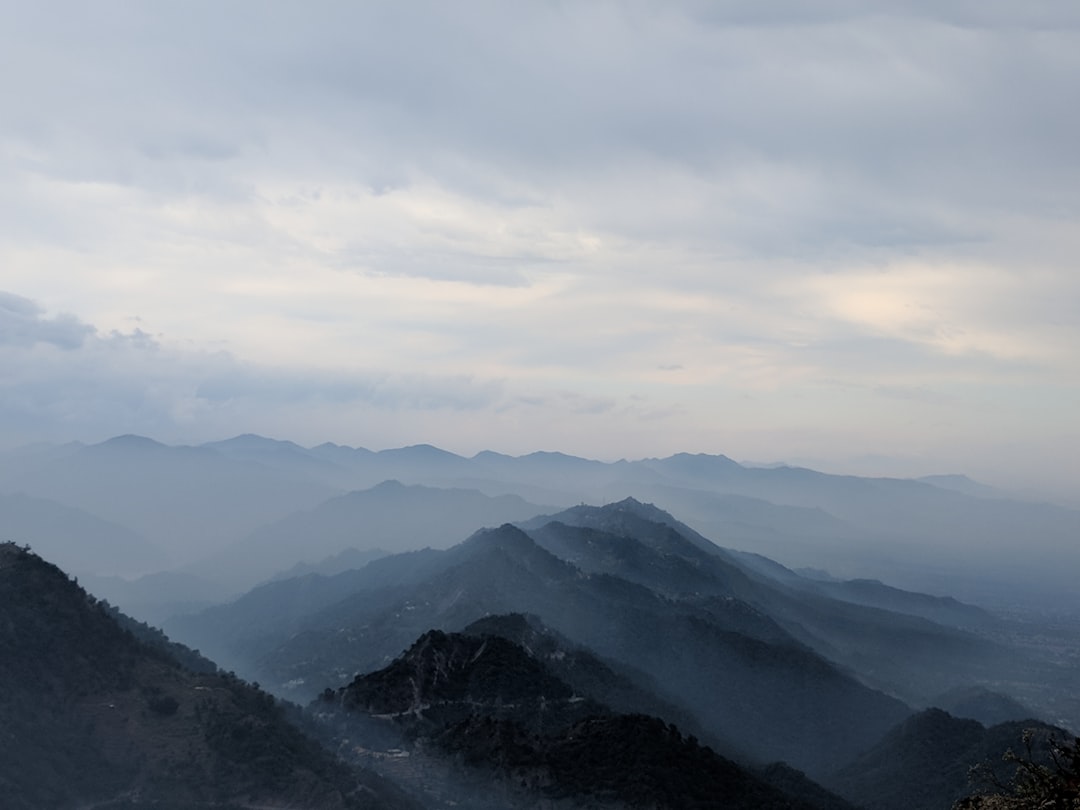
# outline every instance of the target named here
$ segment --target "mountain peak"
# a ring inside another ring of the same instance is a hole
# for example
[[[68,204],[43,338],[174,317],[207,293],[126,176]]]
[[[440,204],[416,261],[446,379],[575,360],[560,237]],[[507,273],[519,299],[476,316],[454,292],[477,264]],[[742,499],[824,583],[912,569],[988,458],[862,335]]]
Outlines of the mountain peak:
[[[28,556],[31,552],[26,548],[18,546],[16,543],[8,541],[6,542],[0,542],[0,568],[6,568],[16,563],[24,556]]]
[[[527,534],[515,525],[507,523],[497,528],[479,530],[456,547],[471,561],[466,565],[473,566],[483,556],[486,566],[490,561],[496,564],[495,570],[484,567],[484,571],[503,570],[501,576],[506,574],[508,569],[502,567],[508,564],[515,570],[525,570],[546,581],[561,581],[577,575],[578,571],[572,564],[558,557],[539,545]]]
[[[513,709],[519,704],[541,704],[553,700],[569,701],[574,693],[568,686],[550,673],[521,646],[503,637],[493,635],[477,636],[445,632],[433,629],[420,636],[406,652],[384,669],[359,676],[340,691],[344,707],[382,714],[410,715],[417,720],[429,713],[428,723],[444,725],[449,717],[459,721],[477,712],[479,705],[499,713]],[[521,719],[535,715],[537,711],[526,711]]]
[[[600,507],[600,511],[618,511],[629,512],[635,515],[659,522],[674,522],[675,518],[671,514],[649,502],[642,502],[631,496],[629,496],[619,501],[612,502]]]
[[[481,547],[515,549],[522,550],[538,548],[532,539],[523,531],[513,524],[506,523],[496,528],[488,528],[480,529],[464,541],[463,545],[469,545]]]
[[[718,548],[714,543],[679,521],[669,513],[650,503],[644,503],[632,497],[627,497],[620,501],[609,503],[600,507],[582,504],[549,516],[540,516],[522,524],[527,529],[537,529],[552,521],[564,523],[568,525],[591,528],[614,534],[631,535],[641,539],[650,538],[660,542],[660,546],[668,546],[676,537],[681,542],[697,548],[698,552],[716,553]]]
[[[165,448],[167,446],[160,442],[144,436],[133,434],[125,434],[113,437],[90,447],[104,448],[127,449],[136,449],[140,450]]]
[[[371,487],[369,491],[376,492],[399,492],[409,488],[398,479],[387,479]],[[415,485],[413,488],[419,489],[419,486]],[[358,492],[349,494],[357,494],[362,491],[357,491]]]
[[[477,461],[501,461],[512,460],[515,458],[506,454],[490,450],[483,450],[473,455],[472,460]]]
[[[215,448],[225,448],[250,450],[257,449],[282,448],[303,449],[291,441],[268,438],[255,433],[244,433],[228,439],[208,443],[204,446]]]
[[[433,459],[463,459],[456,454],[427,443],[421,443],[402,447],[383,450],[378,452],[378,455],[385,456],[404,456]]]
[[[681,452],[668,457],[644,459],[641,464],[666,478],[677,481],[700,483],[727,480],[746,472],[745,468],[737,462],[724,455],[713,455],[702,453],[693,454]]]

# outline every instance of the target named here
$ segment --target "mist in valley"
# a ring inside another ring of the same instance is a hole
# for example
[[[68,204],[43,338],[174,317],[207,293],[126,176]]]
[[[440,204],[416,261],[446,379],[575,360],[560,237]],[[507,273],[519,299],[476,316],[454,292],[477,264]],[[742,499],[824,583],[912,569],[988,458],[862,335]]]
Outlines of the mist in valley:
[[[1079,15],[1068,3],[755,3],[293,4],[80,5],[8,3],[0,31],[0,704],[0,805],[5,808],[433,810],[454,807],[942,810],[1075,804],[1080,726],[1080,279],[1075,272],[1080,194]]]
[[[126,435],[96,445],[40,446],[6,455],[3,531],[67,572],[129,627],[162,627],[184,665],[218,667],[305,711],[295,719],[347,762],[397,784],[429,808],[461,801],[529,806],[541,796],[573,806],[593,793],[629,796],[614,775],[668,758],[695,764],[704,791],[719,774],[762,806],[825,791],[832,801],[859,803],[912,777],[859,763],[901,733],[965,740],[961,758],[980,746],[992,753],[1032,722],[1067,733],[1080,727],[1080,603],[1072,573],[1080,561],[1068,542],[1080,528],[1080,512],[1048,503],[1009,498],[964,479],[867,478],[826,474],[803,468],[745,466],[719,455],[691,454],[609,463],[561,454],[459,456],[428,445],[382,451],[292,443],[248,434],[207,445],[175,446]],[[612,750],[608,734],[638,742],[589,778],[571,767],[567,752],[586,743]],[[970,786],[954,778],[927,806],[945,806]],[[801,774],[794,788],[777,761]],[[178,546],[179,526],[193,539]]]

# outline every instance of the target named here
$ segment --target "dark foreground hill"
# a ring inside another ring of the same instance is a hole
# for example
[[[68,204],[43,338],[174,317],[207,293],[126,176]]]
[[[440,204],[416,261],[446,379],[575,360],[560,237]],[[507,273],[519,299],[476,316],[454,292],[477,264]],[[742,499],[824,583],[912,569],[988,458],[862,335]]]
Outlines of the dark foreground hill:
[[[1045,741],[1051,738],[1068,741],[1071,735],[1035,720],[1005,722],[988,728],[974,720],[957,718],[939,709],[930,709],[914,715],[891,731],[876,745],[827,781],[831,787],[868,810],[949,810],[957,800],[983,790],[995,791],[995,785],[1008,783],[1017,767],[1004,761],[1006,751],[1022,753],[1025,729],[1033,730],[1037,743],[1033,752],[1037,760],[1046,758]],[[1049,808],[1059,805],[1030,805]]]
[[[811,783],[790,774],[784,791],[755,773],[718,754],[672,724],[644,714],[618,714],[589,694],[581,694],[555,673],[568,657],[542,626],[525,629],[523,616],[488,620],[477,624],[475,632],[492,625],[543,642],[529,649],[500,635],[428,631],[387,668],[358,677],[337,692],[328,691],[316,708],[332,724],[335,712],[363,718],[349,727],[351,749],[369,752],[373,746],[401,746],[411,759],[438,758],[460,773],[454,787],[441,786],[445,799],[479,808],[589,807],[662,808],[788,808],[792,810],[840,810],[848,805]],[[601,689],[605,679],[595,677],[604,664],[580,655],[570,669],[587,668],[595,674],[588,681]]]
[[[293,726],[272,697],[230,675],[184,670],[164,647],[148,645],[120,626],[111,614],[57,568],[12,543],[0,545],[0,805],[7,810],[81,807],[133,809],[290,807],[297,808],[389,808],[410,806],[395,788],[372,774],[357,775]]]

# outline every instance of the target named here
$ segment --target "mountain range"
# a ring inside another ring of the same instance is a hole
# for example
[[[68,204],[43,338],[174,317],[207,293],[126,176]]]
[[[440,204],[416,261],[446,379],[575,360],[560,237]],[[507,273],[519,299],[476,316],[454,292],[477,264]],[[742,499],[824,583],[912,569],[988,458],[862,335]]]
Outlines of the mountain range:
[[[653,505],[629,499],[602,507],[574,507],[554,515],[481,531],[455,546],[380,557],[357,570],[326,577],[311,575],[266,584],[232,603],[167,623],[168,632],[283,694],[310,699],[325,687],[339,688],[356,674],[381,669],[427,631],[456,632],[490,615],[528,613],[552,631],[619,667],[670,708],[652,712],[701,730],[718,748],[760,763],[783,760],[821,779],[836,771],[913,711],[948,691],[981,684],[985,688],[1037,678],[1041,667],[1017,661],[1016,650],[986,635],[996,618],[979,608],[862,581],[849,586],[805,579],[777,564],[724,550]]]
[[[304,694],[309,680],[317,697],[306,719],[202,657],[94,599],[58,569],[12,543],[0,548],[0,616],[4,616],[3,721],[10,734],[0,781],[8,806],[249,807],[284,801],[294,806],[656,807],[943,808],[967,791],[966,768],[1002,751],[1031,720],[989,728],[936,709],[919,713],[874,685],[875,667],[842,665],[835,655],[841,642],[874,657],[858,626],[911,648],[914,635],[939,648],[938,667],[951,660],[951,679],[971,683],[983,666],[1004,672],[993,645],[970,629],[993,625],[994,617],[970,606],[862,582],[839,600],[772,561],[722,549],[655,506],[627,499],[604,507],[582,507],[478,532],[451,548],[386,555],[330,577],[310,573],[269,582],[236,601],[186,620],[211,636],[229,627],[244,674],[298,675],[270,688]],[[1020,705],[980,687],[955,688],[942,698],[983,711],[1024,712]],[[352,764],[338,762],[289,722],[299,721]],[[908,614],[862,603],[882,601],[914,611]],[[918,781],[919,769],[939,767],[936,779]],[[907,688],[932,689],[939,679],[930,677]],[[914,614],[921,611],[952,621],[951,627]]]
[[[0,458],[0,529],[56,559],[96,595],[22,545],[0,545],[0,720],[8,731],[0,758],[0,798],[11,807],[262,807],[653,807],[946,808],[970,790],[966,769],[1013,746],[1025,727],[1065,736],[1044,721],[1080,728],[1078,627],[1069,618],[1075,511],[1007,499],[966,479],[860,479],[789,468],[751,469],[721,456],[694,455],[605,463],[551,452],[514,458],[488,452],[468,459],[425,445],[378,453],[333,445],[312,448],[247,436],[195,448],[124,436],[99,445],[29,449]],[[979,606],[956,596],[991,593]]]
[[[830,475],[799,467],[746,467],[724,456],[680,453],[666,458],[603,462],[556,453],[537,453],[516,457],[485,451],[468,459],[425,444],[377,452],[328,444],[310,448],[252,435],[195,446],[169,446],[143,437],[121,436],[96,445],[38,445],[0,454],[0,494],[27,496],[85,512],[83,538],[102,537],[90,524],[94,518],[117,526],[112,540],[128,543],[129,554],[113,558],[104,539],[92,541],[103,551],[90,566],[84,550],[64,549],[63,532],[51,531],[50,553],[76,574],[125,575],[180,568],[241,592],[255,583],[236,566],[262,538],[277,531],[281,554],[272,561],[283,568],[343,551],[330,537],[392,552],[456,542],[480,525],[499,525],[494,517],[433,539],[429,532],[380,534],[378,520],[366,534],[345,523],[331,527],[335,499],[391,481],[437,489],[472,490],[492,498],[515,495],[522,509],[537,514],[585,502],[602,503],[630,496],[659,505],[726,547],[764,555],[795,569],[817,567],[843,579],[878,579],[891,585],[995,607],[1027,604],[1042,607],[1080,609],[1080,590],[1070,572],[1080,565],[1080,511],[1015,499],[958,475],[932,476],[917,480]],[[311,548],[288,527],[303,528],[306,520],[323,521]],[[24,525],[11,538],[44,541],[50,532]],[[101,570],[103,560],[110,560],[115,570]],[[134,536],[143,551],[129,547]],[[516,512],[502,520],[525,519]]]

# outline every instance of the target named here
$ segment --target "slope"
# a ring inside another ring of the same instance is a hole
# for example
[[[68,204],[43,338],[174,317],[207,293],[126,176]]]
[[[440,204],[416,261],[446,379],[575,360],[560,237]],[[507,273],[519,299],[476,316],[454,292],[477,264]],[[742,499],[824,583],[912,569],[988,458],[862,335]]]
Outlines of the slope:
[[[86,511],[44,498],[36,498],[21,494],[0,495],[0,540],[32,545],[36,551],[80,576],[107,572],[132,575],[158,569],[166,563],[166,555],[160,548],[127,527],[100,518]]]
[[[324,713],[333,707],[399,728],[412,755],[422,756],[433,751],[464,766],[484,788],[482,795],[469,795],[468,804],[475,807],[534,807],[545,801],[571,802],[571,806],[672,808],[708,807],[805,809],[843,806],[834,796],[826,803],[814,804],[782,792],[664,721],[643,715],[620,715],[575,690],[551,672],[550,663],[560,659],[537,654],[499,635],[464,635],[431,631],[420,637],[405,653],[382,670],[359,676],[336,693],[327,693],[317,710]],[[509,617],[509,624],[521,629],[521,622]]]
[[[205,575],[229,576],[231,581],[248,587],[302,560],[313,562],[350,548],[363,549],[383,548],[395,552],[448,544],[467,536],[480,525],[499,525],[505,522],[525,519],[543,511],[544,507],[532,504],[519,497],[508,495],[492,498],[474,490],[407,486],[395,481],[385,481],[375,487],[334,497],[311,509],[300,511],[258,529],[196,566],[194,570]]]
[[[309,617],[300,632],[258,660],[257,678],[273,684],[292,682],[333,685],[356,673],[380,668],[426,629],[457,630],[488,614],[515,612],[532,613],[559,633],[603,656],[645,671],[663,688],[664,696],[691,713],[708,730],[721,737],[739,738],[747,754],[764,760],[783,759],[805,769],[821,769],[845,761],[908,713],[901,703],[865,687],[801,645],[764,641],[727,628],[706,608],[664,598],[645,587],[614,576],[588,574],[546,552],[516,527],[482,531],[444,555],[456,562],[405,591],[359,593]]]
[[[1052,735],[1059,740],[1070,739],[1064,732],[1033,720],[1004,723],[987,728],[973,720],[956,718],[939,709],[931,709],[916,714],[889,732],[880,742],[835,774],[827,778],[827,784],[850,800],[871,810],[949,810],[955,801],[987,786],[973,779],[972,769],[978,767],[984,770],[981,778],[1007,782],[1016,768],[1002,761],[1006,751],[1022,751],[1024,729],[1034,729],[1042,740]]]
[[[227,675],[184,670],[162,646],[150,647],[119,626],[105,609],[54,566],[12,543],[0,545],[0,742],[0,805],[13,810],[93,805],[120,808],[229,808],[287,804],[299,808],[406,807],[409,803],[392,787],[374,776],[356,776],[286,721],[282,710],[270,696]]]
[[[931,622],[918,614],[931,611],[929,605],[953,605],[952,615],[990,620],[989,614],[974,608],[964,611],[959,603],[854,583],[820,584],[806,580],[765,558],[722,549],[656,507],[631,498],[601,507],[578,506],[553,516],[529,520],[530,534],[545,548],[569,560],[586,572],[611,574],[645,586],[658,593],[703,607],[727,628],[771,643],[781,640],[806,645],[839,665],[851,668],[873,686],[920,703],[941,692],[994,676],[999,678],[1012,667],[1012,658],[1005,650],[973,634]],[[908,613],[857,603],[855,593],[868,603],[877,598]]]

